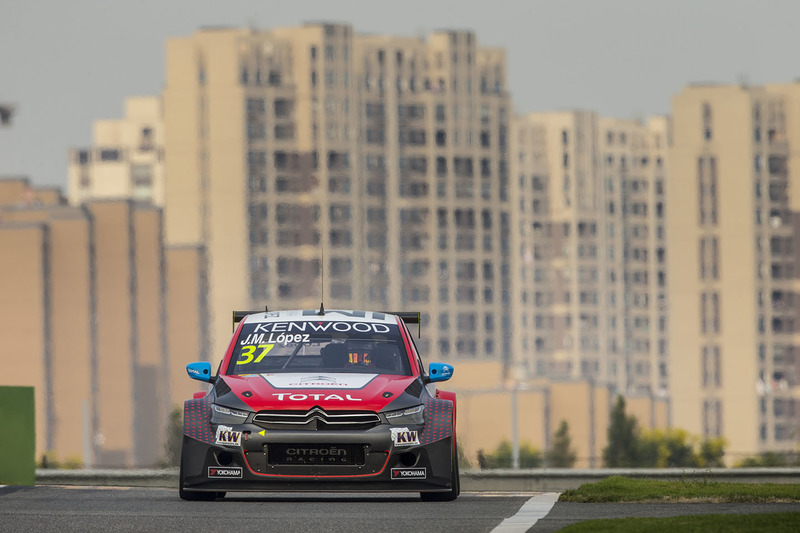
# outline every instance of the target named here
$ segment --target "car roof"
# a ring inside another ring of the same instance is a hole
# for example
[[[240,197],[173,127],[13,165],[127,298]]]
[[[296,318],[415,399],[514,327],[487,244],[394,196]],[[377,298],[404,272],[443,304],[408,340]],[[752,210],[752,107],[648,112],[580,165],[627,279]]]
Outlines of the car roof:
[[[258,323],[292,321],[313,321],[317,322],[334,321],[365,322],[391,324],[397,324],[397,316],[389,313],[373,311],[341,310],[325,310],[324,314],[320,314],[318,310],[300,310],[262,311],[256,312],[249,314],[243,319],[245,323]]]

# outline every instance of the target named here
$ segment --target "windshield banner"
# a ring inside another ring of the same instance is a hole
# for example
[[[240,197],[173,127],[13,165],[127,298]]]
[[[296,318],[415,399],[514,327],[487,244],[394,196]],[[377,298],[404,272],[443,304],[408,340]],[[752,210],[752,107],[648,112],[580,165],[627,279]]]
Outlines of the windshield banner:
[[[360,389],[364,387],[375,378],[378,374],[327,373],[321,374],[297,373],[284,373],[276,374],[266,373],[261,375],[273,388],[292,389]]]

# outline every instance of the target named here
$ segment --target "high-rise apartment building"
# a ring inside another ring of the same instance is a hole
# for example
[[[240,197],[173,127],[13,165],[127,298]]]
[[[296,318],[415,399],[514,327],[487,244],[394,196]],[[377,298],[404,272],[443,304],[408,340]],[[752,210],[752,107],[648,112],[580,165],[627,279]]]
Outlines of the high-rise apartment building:
[[[68,176],[68,198],[71,204],[76,205],[88,200],[130,198],[140,201],[148,200],[162,207],[164,193],[162,152],[163,134],[160,97],[132,97],[125,100],[125,118],[96,121],[93,126],[92,147],[70,150]]]
[[[71,204],[77,206],[99,201],[132,200],[139,202],[139,211],[149,202],[162,207],[164,201],[163,127],[160,97],[132,97],[125,100],[125,115],[123,119],[96,121],[93,126],[93,143],[90,147],[70,150],[68,188],[68,197]],[[201,244],[165,247],[166,301],[168,318],[165,322],[168,346],[177,348],[169,356],[169,372],[157,378],[166,380],[169,393],[166,403],[175,407],[197,390],[197,384],[186,380],[185,365],[191,361],[210,359],[210,349],[208,345],[207,309],[206,255]],[[164,246],[163,232],[160,225],[157,240],[160,246]],[[42,195],[44,190],[31,188],[26,194]],[[155,313],[150,319],[164,319]]]
[[[317,307],[324,298],[326,307],[421,310],[425,313],[421,344],[440,358],[503,358],[511,355],[509,138],[510,102],[506,87],[505,52],[479,47],[473,32],[438,31],[426,39],[355,35],[349,25],[316,24],[266,31],[211,28],[167,42],[167,84],[163,94],[165,139],[165,226],[168,243],[202,245],[207,253],[213,358],[221,357],[229,338],[231,309],[270,307],[276,308]]]
[[[166,276],[161,209],[129,200],[99,200],[69,207],[64,200],[47,204],[48,194],[37,194],[25,179],[0,180],[0,250],[13,252],[0,254],[0,333],[5,341],[0,348],[0,358],[7,370],[3,383],[36,387],[37,453],[54,452],[60,460],[75,459],[94,466],[153,466],[162,455],[168,412],[174,401],[169,381],[171,360],[197,360],[199,328],[183,331],[171,348],[174,355],[169,357],[166,350]],[[191,325],[198,305],[182,313],[183,323]],[[181,284],[190,285],[190,268],[180,273]]]
[[[674,143],[670,153],[669,216],[670,349],[672,361],[671,392],[675,425],[706,436],[724,436],[728,441],[729,460],[764,451],[796,450],[798,427],[799,370],[796,355],[797,337],[798,239],[797,209],[800,185],[791,165],[800,147],[800,134],[797,130],[800,95],[797,84],[761,87],[697,85],[686,88],[673,99]]]
[[[567,379],[592,379],[611,385],[616,392],[628,395],[651,395],[665,399],[668,385],[666,312],[665,191],[668,119],[656,117],[647,123],[606,118],[585,110],[528,114],[517,118],[515,129],[515,161],[518,237],[517,253],[519,289],[515,292],[521,357],[515,362],[532,376]]]

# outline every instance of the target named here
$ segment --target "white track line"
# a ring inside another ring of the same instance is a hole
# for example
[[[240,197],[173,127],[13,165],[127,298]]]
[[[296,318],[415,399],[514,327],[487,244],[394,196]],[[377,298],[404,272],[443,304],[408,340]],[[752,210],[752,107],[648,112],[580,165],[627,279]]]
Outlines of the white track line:
[[[514,516],[507,518],[491,531],[494,533],[510,533],[525,532],[539,520],[547,515],[558,499],[560,493],[552,492],[548,492],[533,497],[524,504]]]

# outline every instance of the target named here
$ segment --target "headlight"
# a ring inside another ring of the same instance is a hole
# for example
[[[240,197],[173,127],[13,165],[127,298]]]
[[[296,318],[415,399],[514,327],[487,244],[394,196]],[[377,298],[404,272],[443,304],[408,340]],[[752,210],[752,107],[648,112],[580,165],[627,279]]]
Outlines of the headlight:
[[[212,404],[212,423],[219,424],[241,424],[245,422],[249,415],[248,412],[233,409],[215,404]]]
[[[420,425],[424,423],[424,419],[423,415],[424,405],[419,405],[403,410],[401,410],[386,412],[385,415],[389,423],[393,425],[407,425],[411,424]]]

